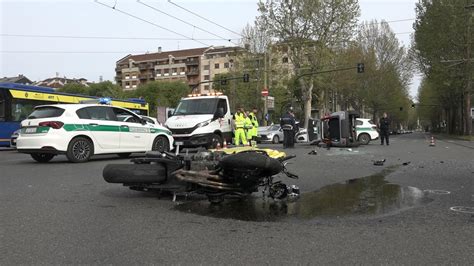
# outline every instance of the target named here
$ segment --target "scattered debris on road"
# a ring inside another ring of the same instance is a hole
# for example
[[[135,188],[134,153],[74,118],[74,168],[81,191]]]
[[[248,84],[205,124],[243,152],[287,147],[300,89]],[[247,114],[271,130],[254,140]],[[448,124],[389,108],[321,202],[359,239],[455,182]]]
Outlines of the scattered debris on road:
[[[381,160],[377,160],[373,161],[373,164],[379,166],[383,166],[385,161],[387,160],[385,159]]]

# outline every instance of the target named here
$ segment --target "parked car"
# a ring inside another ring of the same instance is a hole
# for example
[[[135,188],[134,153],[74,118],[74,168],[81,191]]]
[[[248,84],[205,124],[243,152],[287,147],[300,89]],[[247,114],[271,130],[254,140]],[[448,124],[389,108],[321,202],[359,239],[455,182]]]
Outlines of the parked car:
[[[39,162],[49,162],[55,155],[65,154],[70,162],[87,162],[93,154],[117,154],[124,159],[132,153],[154,150],[161,151],[169,151],[173,146],[173,138],[170,131],[162,126],[148,123],[138,115],[126,109],[107,105],[87,104],[58,104],[37,106],[27,119],[21,122],[21,131],[17,139],[17,148],[19,152],[30,154],[33,159]],[[122,121],[122,117],[127,117],[127,121]]]
[[[17,139],[19,135],[20,131],[20,129],[19,129],[15,131],[14,131],[11,136],[10,143],[10,147],[12,148],[16,148],[17,144],[16,146]]]
[[[142,115],[140,115],[141,118],[148,123],[156,125],[161,125],[156,118],[151,117]],[[122,121],[129,122],[129,120],[133,120],[136,119],[132,116],[120,116],[122,117],[118,117],[117,116],[118,120]]]
[[[361,118],[357,118],[356,121],[356,128],[357,138],[360,143],[365,145],[369,144],[371,140],[374,140],[379,138],[379,134],[377,130],[377,126],[375,125],[371,119]]]
[[[156,118],[148,116],[141,115],[141,118],[145,120],[148,124],[149,123],[156,125],[161,125],[161,124]]]
[[[283,130],[282,130],[280,125],[271,125],[273,126],[265,127],[261,127],[258,129],[258,133],[257,137],[259,142],[266,142],[279,143],[283,141]]]

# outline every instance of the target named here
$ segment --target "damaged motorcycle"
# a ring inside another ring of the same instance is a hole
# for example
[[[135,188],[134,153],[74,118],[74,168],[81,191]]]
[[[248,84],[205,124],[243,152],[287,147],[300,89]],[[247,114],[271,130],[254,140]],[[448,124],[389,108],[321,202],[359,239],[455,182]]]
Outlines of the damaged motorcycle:
[[[273,150],[261,150],[257,149],[239,150],[227,149],[223,150],[201,150],[192,154],[178,155],[168,152],[148,152],[144,158],[136,158],[131,160],[132,164],[108,164],[103,171],[103,176],[106,182],[123,184],[133,190],[142,191],[171,192],[175,201],[177,195],[202,194],[206,195],[211,203],[221,203],[226,196],[244,197],[258,191],[261,186],[263,195],[278,200],[289,199],[295,199],[299,197],[299,188],[293,185],[289,186],[279,181],[274,180],[277,175],[281,173],[292,179],[298,179],[297,175],[290,173],[286,168],[286,161],[296,156],[286,156],[285,153]]]

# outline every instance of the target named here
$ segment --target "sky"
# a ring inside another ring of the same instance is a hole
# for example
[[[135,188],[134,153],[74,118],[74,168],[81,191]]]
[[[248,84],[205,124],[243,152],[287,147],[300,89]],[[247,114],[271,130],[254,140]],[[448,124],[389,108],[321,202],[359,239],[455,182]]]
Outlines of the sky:
[[[85,78],[96,83],[100,80],[114,80],[115,70],[115,62],[129,54],[137,54],[157,51],[159,46],[165,51],[210,46],[234,46],[238,43],[239,33],[248,24],[252,24],[258,14],[257,7],[258,0],[172,0],[171,3],[167,0],[94,0],[0,0],[0,77],[11,77],[22,74],[34,81],[43,80],[57,75],[70,78]],[[374,19],[390,21],[390,25],[404,47],[410,46],[410,35],[413,31],[412,25],[415,17],[415,4],[418,0],[359,0],[361,11],[360,22]],[[415,98],[421,77],[415,75],[410,88],[410,95]],[[185,8],[215,23],[211,23],[185,11],[177,6]],[[186,22],[176,20],[154,9],[168,13]]]

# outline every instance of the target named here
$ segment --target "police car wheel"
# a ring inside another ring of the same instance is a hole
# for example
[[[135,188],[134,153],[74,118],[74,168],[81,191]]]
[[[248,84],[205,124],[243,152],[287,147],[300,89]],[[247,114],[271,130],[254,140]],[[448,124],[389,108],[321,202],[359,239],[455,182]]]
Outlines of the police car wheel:
[[[156,137],[153,143],[152,150],[155,151],[163,152],[165,151],[169,151],[169,143],[167,138],[163,136],[159,136],[157,137]]]
[[[370,136],[368,134],[364,133],[362,134],[360,134],[358,138],[358,140],[361,144],[366,145],[370,142]]]
[[[38,153],[32,153],[34,154],[30,154],[33,159],[38,162],[43,163],[49,162],[55,155],[54,154]]]
[[[93,143],[88,139],[84,137],[77,137],[73,139],[72,139],[68,146],[68,151],[67,149],[66,155],[67,159],[71,162],[78,163],[87,162],[90,158],[93,155],[94,151]]]
[[[279,137],[280,136],[276,135],[272,138],[272,143],[277,144],[278,144],[280,140],[279,141]]]

